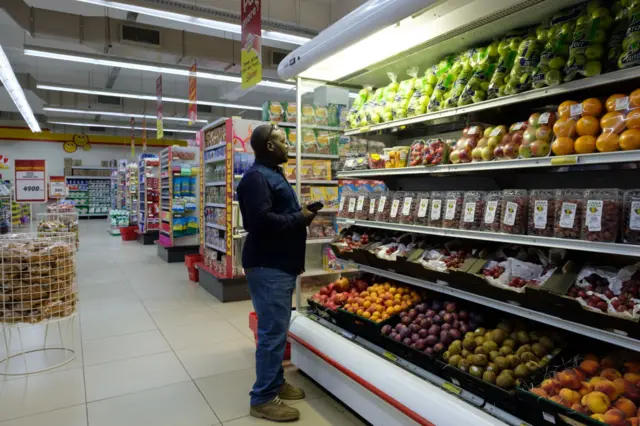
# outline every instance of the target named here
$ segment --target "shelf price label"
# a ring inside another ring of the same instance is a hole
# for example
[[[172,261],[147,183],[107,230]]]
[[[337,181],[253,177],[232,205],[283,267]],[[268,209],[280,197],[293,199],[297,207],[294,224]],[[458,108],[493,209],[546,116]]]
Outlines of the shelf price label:
[[[558,157],[555,157],[551,159],[551,164],[554,165],[570,165],[577,164],[577,156],[562,156]]]
[[[460,388],[448,382],[444,382],[442,385],[443,388],[447,391],[456,395],[460,395],[462,391],[461,390]]]
[[[15,160],[14,161],[15,202],[28,202],[41,203],[46,202],[46,160]]]
[[[398,358],[397,356],[387,351],[384,351],[382,355],[386,358],[392,362],[397,362]]]

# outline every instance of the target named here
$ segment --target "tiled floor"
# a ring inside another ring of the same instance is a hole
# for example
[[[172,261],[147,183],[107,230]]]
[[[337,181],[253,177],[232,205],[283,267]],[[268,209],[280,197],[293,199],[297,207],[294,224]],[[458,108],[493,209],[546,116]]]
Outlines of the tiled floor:
[[[75,323],[75,347],[77,358],[69,364],[48,372],[29,376],[0,377],[0,426],[141,426],[201,426],[224,425],[235,426],[271,424],[248,416],[248,393],[254,378],[254,344],[247,317],[252,308],[249,301],[223,304],[189,281],[184,264],[167,264],[157,257],[155,246],[142,246],[136,242],[124,242],[107,234],[105,221],[81,222],[81,247],[78,253],[79,318]],[[294,405],[301,411],[301,419],[297,424],[313,426],[338,425],[344,426],[361,425],[359,420],[292,367],[287,367],[287,379],[304,387],[308,397]],[[23,341],[36,344],[42,339],[43,329],[23,331]],[[73,323],[67,323],[67,335],[74,333]]]

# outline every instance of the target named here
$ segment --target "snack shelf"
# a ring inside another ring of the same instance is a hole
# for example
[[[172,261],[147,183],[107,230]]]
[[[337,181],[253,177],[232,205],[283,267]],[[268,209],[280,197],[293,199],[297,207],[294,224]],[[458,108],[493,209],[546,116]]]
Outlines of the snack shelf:
[[[112,168],[113,167],[95,166],[73,166],[70,168],[80,170],[111,170]]]
[[[224,181],[216,181],[212,182],[208,182],[204,185],[207,187],[219,186],[223,186],[227,183]]]
[[[225,225],[221,225],[213,223],[206,223],[205,225],[208,227],[214,228],[222,230],[226,230],[226,226]]]
[[[314,179],[312,180],[302,180],[301,183],[303,185],[338,185],[340,181],[336,180],[323,180],[319,179],[319,180]],[[290,180],[288,181],[292,184],[296,184],[296,180]]]
[[[204,161],[204,164],[211,164],[215,163],[224,162],[226,160],[223,156],[223,158],[220,158],[212,159]]]
[[[640,351],[640,340],[628,337],[624,335],[584,325],[539,312],[513,304],[466,292],[462,290],[450,287],[447,282],[438,279],[436,283],[360,264],[356,264],[361,271],[370,273],[403,282],[434,291],[456,297],[539,322],[609,343],[635,351]]]
[[[138,224],[140,235],[151,232],[155,233],[159,228],[159,202],[158,197],[159,191],[158,187],[159,181],[159,158],[154,154],[145,154],[139,155],[139,209],[139,220]]]
[[[337,218],[338,223],[350,226],[355,225],[374,228],[417,233],[421,234],[463,238],[488,241],[549,247],[591,252],[640,257],[640,246],[628,244],[611,243],[535,236],[478,231],[432,227],[416,225],[410,225],[362,220],[345,219]]]
[[[223,208],[225,207],[225,204],[221,203],[205,203],[204,206],[206,207]]]
[[[206,152],[220,148],[225,146],[225,142],[223,142],[204,148],[204,152]],[[214,124],[216,123],[211,123]],[[208,125],[207,127],[209,127]]]
[[[224,252],[226,252],[226,249],[224,248],[219,247],[215,245],[209,243],[205,243],[205,246],[209,248],[213,249],[217,251]]]
[[[93,179],[102,180],[108,180],[113,179],[109,176],[65,176],[66,179],[90,179],[95,180]]]
[[[448,174],[497,170],[508,170],[529,168],[560,167],[567,171],[576,166],[601,165],[620,163],[627,163],[640,161],[640,151],[614,151],[579,155],[553,156],[523,159],[474,162],[461,164],[448,164],[422,167],[422,166],[399,168],[373,169],[346,171],[338,172],[338,178],[368,178],[372,177],[443,174]]]
[[[379,347],[313,315],[305,315],[296,311],[292,315],[289,335],[292,347],[292,362],[336,397],[347,404],[366,420],[374,424],[415,425],[506,425],[520,426],[528,425],[521,420],[492,406],[484,405],[484,400],[386,351]]]

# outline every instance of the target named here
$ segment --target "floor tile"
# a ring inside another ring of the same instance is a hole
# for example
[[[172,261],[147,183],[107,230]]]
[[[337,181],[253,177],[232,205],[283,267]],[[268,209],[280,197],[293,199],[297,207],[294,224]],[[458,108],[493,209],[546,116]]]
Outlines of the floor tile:
[[[141,300],[144,305],[150,314],[158,312],[177,310],[185,310],[204,307],[211,307],[213,303],[197,294],[189,296],[181,297],[150,298]]]
[[[240,332],[228,322],[224,321],[209,322],[177,327],[168,327],[161,330],[165,338],[174,350],[180,350],[195,347],[203,347],[220,346],[220,343],[235,340],[240,340],[245,337]]]
[[[189,380],[189,377],[176,357],[173,353],[158,354],[85,367],[85,372],[87,392],[87,401],[89,402],[177,383]]]
[[[138,426],[142,425],[165,426],[207,426],[218,425],[219,421],[192,381],[176,384],[116,397],[88,404],[89,423],[93,426]]]
[[[47,412],[4,422],[0,422],[0,426],[44,426],[88,426],[87,419],[86,406],[83,404],[75,406]]]
[[[254,309],[251,300],[246,300],[248,301],[232,302],[226,303],[214,306],[214,308],[217,312],[226,317],[226,316],[238,314],[245,314],[248,316],[249,313],[254,311]]]
[[[174,310],[154,312],[151,315],[156,324],[160,329],[212,322],[223,321],[224,317],[217,313],[212,307],[206,306],[199,307],[192,307],[185,309]]]
[[[156,330],[157,327],[150,316],[145,312],[138,312],[140,313],[125,315],[116,315],[108,318],[94,317],[87,319],[83,317],[81,323],[83,340],[109,337],[119,335],[135,333],[146,331]]]
[[[250,368],[255,366],[255,346],[245,338],[243,336],[241,340],[237,340],[222,342],[214,346],[194,347],[187,349],[177,350],[176,354],[189,374],[194,379],[201,378],[218,374]]]
[[[224,422],[249,415],[249,393],[256,377],[254,368],[246,369],[217,375],[196,380],[196,384],[216,414],[220,421]]]
[[[172,351],[172,349],[158,330],[116,336],[100,339],[94,339],[88,340],[83,343],[84,364],[88,366],[107,362],[111,362],[120,360]]]
[[[0,420],[7,420],[81,404],[85,403],[85,393],[82,369],[78,368],[71,370],[65,370],[33,375],[23,378],[0,382]]]

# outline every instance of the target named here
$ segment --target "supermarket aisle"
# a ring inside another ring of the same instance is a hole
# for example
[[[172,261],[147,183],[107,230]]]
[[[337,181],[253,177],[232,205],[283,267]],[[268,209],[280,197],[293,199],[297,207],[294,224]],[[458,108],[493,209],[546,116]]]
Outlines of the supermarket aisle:
[[[28,377],[8,378],[0,375],[0,426],[137,426],[146,424],[156,426],[208,426],[220,424],[234,426],[274,424],[248,417],[248,393],[254,378],[254,345],[247,317],[252,308],[250,302],[223,304],[189,281],[183,264],[166,264],[157,257],[155,246],[144,247],[136,242],[124,242],[107,234],[105,221],[81,222],[81,246],[78,256],[78,275],[80,306],[76,345],[77,358],[69,364],[53,371]],[[301,412],[301,420],[297,424],[308,426],[341,425],[361,425],[360,421],[290,366],[286,374],[291,382],[304,387],[309,397],[295,405]]]

